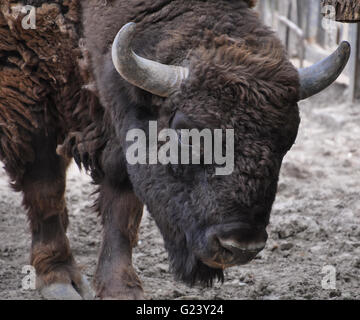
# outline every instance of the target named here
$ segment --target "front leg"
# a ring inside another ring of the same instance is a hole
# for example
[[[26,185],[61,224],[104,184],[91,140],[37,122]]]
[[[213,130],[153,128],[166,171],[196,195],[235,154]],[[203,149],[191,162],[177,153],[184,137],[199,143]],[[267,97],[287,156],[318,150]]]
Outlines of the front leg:
[[[144,299],[143,289],[140,281],[132,265],[132,248],[136,246],[137,240],[138,228],[142,217],[143,205],[138,199],[133,192],[130,185],[124,188],[119,189],[104,181],[100,187],[99,209],[102,217],[103,228],[103,240],[95,277],[95,284],[97,297],[104,299]]]

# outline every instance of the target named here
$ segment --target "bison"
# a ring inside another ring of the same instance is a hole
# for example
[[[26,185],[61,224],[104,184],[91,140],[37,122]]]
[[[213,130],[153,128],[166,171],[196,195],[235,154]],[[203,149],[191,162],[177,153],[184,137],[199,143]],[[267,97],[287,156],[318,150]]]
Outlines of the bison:
[[[145,203],[162,234],[169,257],[170,267],[176,278],[190,285],[197,283],[210,286],[216,279],[223,280],[223,270],[228,267],[248,263],[265,247],[270,213],[275,198],[282,159],[296,140],[300,120],[297,102],[321,91],[335,80],[346,65],[350,50],[349,43],[342,43],[335,53],[320,63],[299,71],[291,64],[281,43],[273,32],[262,24],[253,8],[254,0],[86,0],[1,0],[0,13],[0,158],[15,190],[23,193],[23,202],[28,214],[32,239],[30,260],[37,272],[37,285],[46,298],[69,299],[91,298],[90,287],[82,276],[73,256],[66,235],[68,216],[64,197],[66,170],[72,158],[89,172],[98,188],[95,205],[103,226],[103,239],[94,281],[96,296],[100,298],[137,299],[144,297],[141,283],[132,266],[132,248],[137,244],[137,232]],[[149,121],[157,121],[158,129],[171,128],[175,130],[186,128],[234,129],[234,172],[229,175],[214,175],[215,164],[129,164],[125,153],[129,145],[126,136],[130,129],[138,128],[147,132]],[[31,8],[36,15],[36,25],[24,28],[31,17],[26,15]]]

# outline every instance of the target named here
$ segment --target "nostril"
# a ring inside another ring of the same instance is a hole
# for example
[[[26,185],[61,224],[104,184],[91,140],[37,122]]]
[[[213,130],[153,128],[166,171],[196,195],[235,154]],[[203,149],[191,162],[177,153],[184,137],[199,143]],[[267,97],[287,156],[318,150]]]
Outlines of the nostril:
[[[264,226],[253,226],[249,224],[241,223],[226,223],[228,224],[214,225],[206,230],[207,246],[210,254],[218,258],[210,258],[213,260],[224,261],[222,262],[228,261],[229,264],[242,264],[253,259],[260,251],[264,249],[268,236]]]
[[[252,230],[251,237],[248,233],[248,237],[244,237],[244,229],[239,229],[230,233],[228,228],[224,228],[222,225],[217,228],[207,229],[207,245],[208,253],[201,257],[202,262],[213,268],[220,268],[222,269],[237,265],[242,265],[247,263],[254,259],[259,252],[264,249],[267,238],[267,234],[265,230]],[[245,229],[245,233],[247,233],[247,229]]]
[[[265,241],[255,242],[240,242],[233,239],[223,239],[219,238],[219,243],[220,243],[222,247],[231,252],[234,254],[238,254],[242,252],[254,252],[258,253],[259,252],[265,248],[266,243]]]
[[[239,228],[219,228],[216,233],[216,237],[224,243],[226,244],[222,246],[238,247],[242,247],[240,248],[255,250],[265,245],[268,238],[268,235],[266,231],[265,227],[242,226]]]

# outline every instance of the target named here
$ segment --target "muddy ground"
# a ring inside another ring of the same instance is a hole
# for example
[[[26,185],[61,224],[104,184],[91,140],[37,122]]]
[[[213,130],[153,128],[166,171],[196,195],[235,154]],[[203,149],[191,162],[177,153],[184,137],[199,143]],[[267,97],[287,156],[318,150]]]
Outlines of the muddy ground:
[[[286,157],[282,169],[277,199],[274,205],[269,228],[269,239],[266,247],[253,262],[245,266],[234,267],[226,271],[224,284],[217,283],[212,289],[197,287],[191,288],[173,280],[173,276],[168,271],[167,255],[163,246],[163,241],[151,217],[146,214],[142,222],[139,243],[134,253],[134,264],[143,283],[146,295],[150,299],[172,299],[188,297],[207,299],[360,299],[360,104],[346,103],[346,87],[336,84],[318,96],[301,103],[302,124],[296,144]],[[4,170],[0,168],[0,299],[42,299],[38,292],[21,290],[22,267],[27,264],[30,241],[26,216],[21,204],[21,195],[10,191]],[[91,195],[93,188],[87,175],[78,171],[73,165],[69,171],[66,194],[71,222],[68,233],[77,261],[84,266],[84,271],[88,278],[92,279],[96,263],[101,236],[101,228],[97,216],[91,209],[93,199]],[[330,265],[336,268],[336,289],[323,289],[322,284],[322,267]]]

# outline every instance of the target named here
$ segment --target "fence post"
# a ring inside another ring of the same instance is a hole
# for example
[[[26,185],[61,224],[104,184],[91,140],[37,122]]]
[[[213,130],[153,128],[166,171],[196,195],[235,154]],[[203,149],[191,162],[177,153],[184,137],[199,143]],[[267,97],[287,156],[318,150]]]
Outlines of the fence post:
[[[320,5],[318,0],[309,0],[308,5],[309,5],[308,14],[308,19],[307,39],[310,43],[315,43],[317,39],[319,26]]]
[[[350,65],[350,98],[353,103],[356,100],[360,99],[360,23],[350,24],[350,35],[352,47],[352,51]]]

